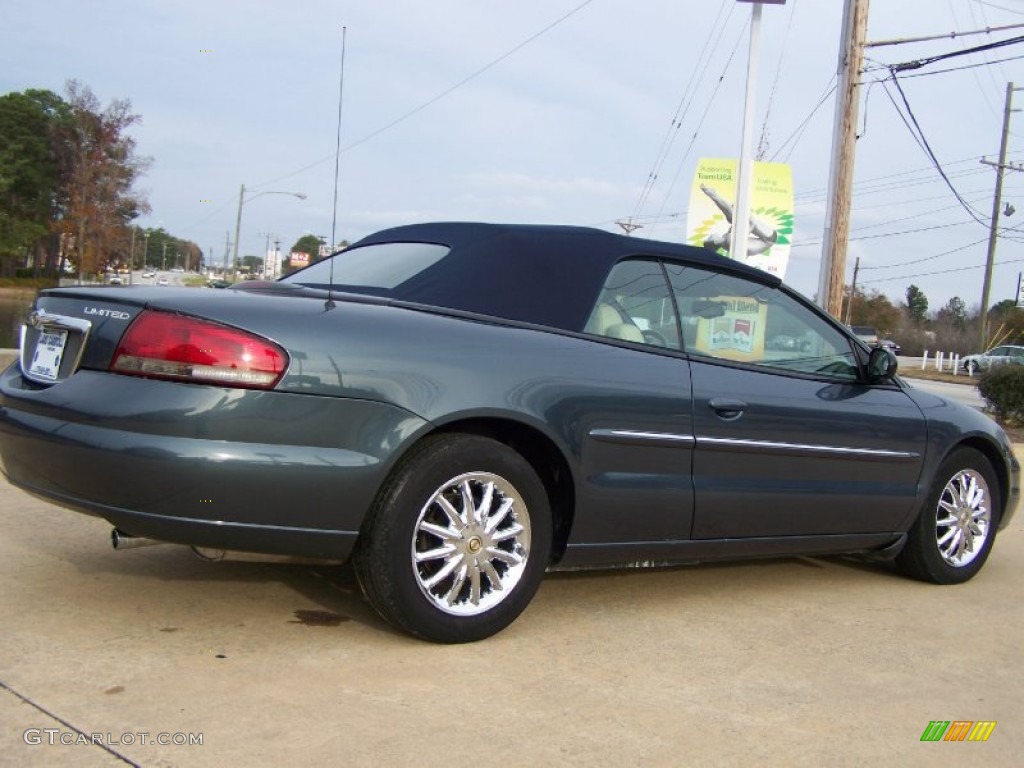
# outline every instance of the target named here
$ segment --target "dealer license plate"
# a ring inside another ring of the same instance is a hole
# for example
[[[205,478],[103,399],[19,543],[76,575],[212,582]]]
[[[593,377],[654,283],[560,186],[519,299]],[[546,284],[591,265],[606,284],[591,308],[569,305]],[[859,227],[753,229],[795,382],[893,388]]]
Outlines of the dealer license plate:
[[[67,331],[45,329],[40,332],[28,373],[39,378],[55,381],[58,375],[67,340]]]

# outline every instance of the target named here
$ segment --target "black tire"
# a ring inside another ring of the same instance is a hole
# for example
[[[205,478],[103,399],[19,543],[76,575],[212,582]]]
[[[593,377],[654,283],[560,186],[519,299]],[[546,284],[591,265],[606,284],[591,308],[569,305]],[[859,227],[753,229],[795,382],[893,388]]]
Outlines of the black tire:
[[[473,642],[496,634],[518,617],[534,596],[550,559],[553,523],[547,493],[536,473],[524,458],[497,440],[473,435],[447,434],[426,438],[406,455],[385,483],[365,523],[353,558],[357,577],[369,602],[391,625],[420,638],[445,643]]]
[[[965,367],[967,371],[970,375],[977,373],[978,369],[978,364],[974,361],[968,361]]]
[[[907,575],[920,580],[938,584],[957,584],[969,580],[982,568],[990,553],[996,536],[1000,506],[1000,491],[994,471],[988,459],[974,448],[961,447],[952,452],[941,465],[924,506],[908,533],[906,545],[896,559],[899,567]],[[976,483],[977,494],[964,498],[961,491],[969,491],[971,479]],[[959,540],[964,542],[962,550],[957,551],[954,546]],[[967,526],[967,518],[973,521]]]

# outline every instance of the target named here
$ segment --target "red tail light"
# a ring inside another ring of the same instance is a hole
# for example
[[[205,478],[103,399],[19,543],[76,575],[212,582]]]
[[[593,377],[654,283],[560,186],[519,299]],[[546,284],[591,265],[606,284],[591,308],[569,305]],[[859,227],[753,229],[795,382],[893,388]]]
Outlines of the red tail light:
[[[120,373],[201,383],[213,383],[228,386],[270,389],[277,383],[287,367],[289,357],[283,349],[267,339],[226,326],[181,315],[147,310],[138,315],[124,335],[115,353],[110,370]]]

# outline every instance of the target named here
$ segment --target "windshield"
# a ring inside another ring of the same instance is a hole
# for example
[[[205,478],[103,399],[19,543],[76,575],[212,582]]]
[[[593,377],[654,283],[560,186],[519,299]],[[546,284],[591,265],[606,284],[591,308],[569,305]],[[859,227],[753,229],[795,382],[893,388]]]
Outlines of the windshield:
[[[362,292],[391,294],[395,289],[436,264],[450,252],[447,246],[425,243],[384,243],[348,249],[283,278],[282,282],[325,288],[332,285],[336,289]]]

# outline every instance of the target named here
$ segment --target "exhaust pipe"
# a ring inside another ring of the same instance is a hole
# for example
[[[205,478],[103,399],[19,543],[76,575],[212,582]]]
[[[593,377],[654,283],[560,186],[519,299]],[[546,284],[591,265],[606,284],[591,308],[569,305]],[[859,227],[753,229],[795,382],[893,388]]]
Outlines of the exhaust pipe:
[[[165,544],[166,543],[158,540],[134,536],[115,528],[111,532],[111,542],[114,550],[120,550]]]

